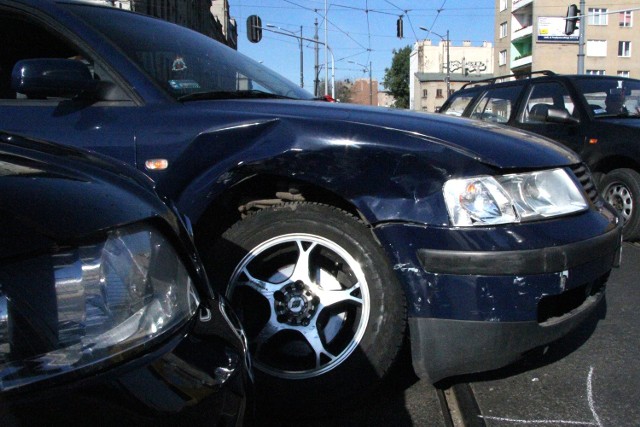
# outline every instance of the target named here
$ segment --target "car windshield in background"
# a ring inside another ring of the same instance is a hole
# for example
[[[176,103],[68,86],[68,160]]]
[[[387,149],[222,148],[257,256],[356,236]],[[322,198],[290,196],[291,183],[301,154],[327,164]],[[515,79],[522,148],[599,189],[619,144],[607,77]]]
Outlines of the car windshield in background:
[[[80,16],[115,44],[175,99],[182,100],[245,98],[249,95],[254,98],[276,98],[313,99],[312,95],[281,76],[253,60],[203,35],[163,21],[132,13],[123,14],[116,10],[107,10],[86,5],[70,4],[67,7],[75,14]],[[115,15],[108,19],[104,16],[110,13]]]
[[[582,93],[593,112],[596,117],[640,117],[640,81],[613,78],[590,79],[592,78],[577,78],[574,83]]]

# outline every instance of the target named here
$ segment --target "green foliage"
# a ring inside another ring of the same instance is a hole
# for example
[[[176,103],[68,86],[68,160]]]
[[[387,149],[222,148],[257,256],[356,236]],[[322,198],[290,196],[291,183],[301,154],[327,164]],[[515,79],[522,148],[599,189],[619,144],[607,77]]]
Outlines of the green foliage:
[[[398,50],[392,50],[393,56],[391,68],[386,68],[383,83],[385,89],[389,90],[395,99],[395,108],[409,108],[409,103],[410,91],[409,87],[410,77],[410,57],[412,49],[410,45]]]

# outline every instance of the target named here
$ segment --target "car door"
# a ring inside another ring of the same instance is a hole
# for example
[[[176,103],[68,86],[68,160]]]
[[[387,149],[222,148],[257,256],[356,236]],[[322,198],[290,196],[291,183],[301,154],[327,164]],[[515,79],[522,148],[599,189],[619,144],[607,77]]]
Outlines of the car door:
[[[35,138],[98,151],[131,164],[135,164],[134,130],[132,120],[139,107],[132,97],[108,67],[86,48],[82,48],[72,41],[69,34],[54,30],[50,23],[61,28],[46,17],[38,16],[15,9],[3,9],[0,4],[0,38],[3,44],[0,59],[0,129]],[[94,79],[112,82],[120,95],[113,100],[96,102],[68,97],[35,97],[19,93],[12,84],[12,73],[18,60],[48,58],[72,59],[79,61],[87,66]]]
[[[579,114],[576,102],[569,91],[561,82],[555,81],[532,83],[527,90],[525,97],[519,109],[514,125],[525,130],[533,132],[563,143],[579,153],[583,147],[583,137],[581,133],[581,125],[577,122],[570,119],[579,119]],[[547,120],[546,115],[549,109],[561,110],[568,114],[569,119],[563,122],[555,122]]]

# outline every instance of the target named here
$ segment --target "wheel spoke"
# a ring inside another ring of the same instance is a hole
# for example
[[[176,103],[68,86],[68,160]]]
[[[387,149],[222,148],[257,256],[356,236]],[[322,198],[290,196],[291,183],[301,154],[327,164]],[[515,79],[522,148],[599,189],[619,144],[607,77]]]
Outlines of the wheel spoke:
[[[347,289],[341,290],[316,290],[316,295],[319,297],[321,306],[324,308],[343,302],[351,302],[362,306],[363,300],[360,295],[356,296],[355,293],[360,290],[360,284],[358,283]]]
[[[308,248],[305,249],[301,240],[296,240],[296,242],[299,252],[298,258],[290,279],[292,282],[299,281],[306,283],[310,282],[310,255],[312,251],[317,245],[315,242],[311,243]]]
[[[328,359],[328,364],[337,357],[331,353],[325,348],[323,343],[319,335],[318,331],[316,327],[303,328],[297,329],[304,337],[313,350],[315,354],[315,365],[316,369],[322,367],[322,356]]]
[[[241,272],[247,277],[247,281],[242,281],[236,282],[240,285],[246,286],[252,289],[263,296],[269,301],[273,301],[273,294],[283,286],[283,284],[278,284],[265,281],[256,278],[250,273],[246,267]]]
[[[255,347],[255,352],[259,353],[262,346],[268,341],[277,333],[284,329],[283,325],[276,320],[273,315],[272,315],[268,322],[264,326],[260,332],[251,340]]]

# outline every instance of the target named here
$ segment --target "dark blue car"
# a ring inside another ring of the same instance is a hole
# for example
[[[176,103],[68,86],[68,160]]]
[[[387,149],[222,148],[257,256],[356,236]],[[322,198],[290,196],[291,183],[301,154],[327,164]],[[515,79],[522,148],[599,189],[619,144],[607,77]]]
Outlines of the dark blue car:
[[[187,228],[172,208],[160,200],[147,177],[127,166],[106,157],[54,144],[39,142],[0,132],[0,425],[5,427],[35,425],[59,426],[180,425],[241,425],[251,414],[251,381],[246,341],[239,322],[222,297],[211,289]]]
[[[505,366],[533,348],[547,344],[577,327],[602,300],[609,271],[618,261],[622,226],[616,212],[597,195],[588,171],[573,152],[549,140],[484,122],[330,103],[319,100],[259,64],[206,37],[167,22],[113,8],[75,2],[27,0],[0,0],[0,34],[3,41],[0,59],[0,128],[101,152],[130,163],[154,179],[158,192],[172,199],[193,224],[196,242],[207,264],[226,267],[209,271],[215,284],[224,291],[240,315],[248,335],[262,401],[283,407],[321,407],[361,395],[386,375],[408,333],[416,373],[431,380]]]

